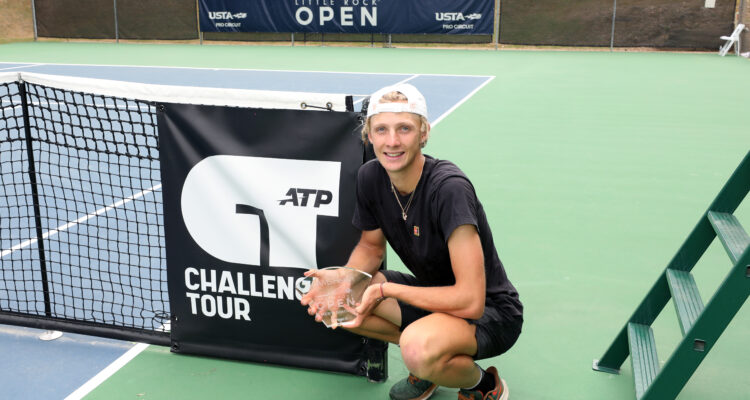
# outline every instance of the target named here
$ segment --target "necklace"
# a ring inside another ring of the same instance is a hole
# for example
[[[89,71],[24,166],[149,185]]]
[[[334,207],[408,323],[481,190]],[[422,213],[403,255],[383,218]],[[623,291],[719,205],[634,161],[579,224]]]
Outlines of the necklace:
[[[405,207],[401,203],[392,181],[390,183],[391,189],[393,193],[398,205],[402,212],[402,218],[405,222],[407,218],[407,213],[418,187],[424,167],[423,167],[420,173],[417,183],[414,190],[411,194],[409,198]]]

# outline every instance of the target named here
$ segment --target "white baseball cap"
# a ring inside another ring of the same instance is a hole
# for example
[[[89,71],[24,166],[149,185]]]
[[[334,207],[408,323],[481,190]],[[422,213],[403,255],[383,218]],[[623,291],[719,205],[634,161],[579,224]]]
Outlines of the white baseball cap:
[[[385,112],[408,112],[420,115],[428,118],[426,102],[424,97],[417,88],[410,84],[406,83],[402,83],[380,89],[371,95],[367,111],[368,118],[374,115]],[[394,91],[402,93],[407,99],[407,103],[397,102],[379,103],[383,96]]]

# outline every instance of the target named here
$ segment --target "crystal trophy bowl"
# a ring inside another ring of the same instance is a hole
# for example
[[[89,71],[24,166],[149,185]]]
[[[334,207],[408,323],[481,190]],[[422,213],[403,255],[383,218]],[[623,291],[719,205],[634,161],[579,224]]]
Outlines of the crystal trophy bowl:
[[[355,309],[361,301],[363,293],[370,283],[372,278],[370,274],[348,267],[329,267],[316,270],[313,274],[297,281],[296,290],[300,296],[312,294],[312,300],[309,305],[314,306],[326,327],[346,326],[346,324],[354,320],[357,316]]]

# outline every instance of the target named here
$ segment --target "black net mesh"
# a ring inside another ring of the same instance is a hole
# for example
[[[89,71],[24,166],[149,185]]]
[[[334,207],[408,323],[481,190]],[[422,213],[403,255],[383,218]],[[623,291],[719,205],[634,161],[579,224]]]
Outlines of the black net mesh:
[[[0,222],[0,232],[2,247],[2,285],[0,289],[0,312],[22,313],[40,317],[151,331],[164,331],[163,324],[168,321],[168,299],[158,145],[155,109],[147,102],[68,91],[26,83],[30,139],[25,137],[18,83],[3,85],[3,111],[0,129]],[[40,244],[35,221],[33,186],[38,192]],[[28,166],[27,143],[32,143],[33,169]]]

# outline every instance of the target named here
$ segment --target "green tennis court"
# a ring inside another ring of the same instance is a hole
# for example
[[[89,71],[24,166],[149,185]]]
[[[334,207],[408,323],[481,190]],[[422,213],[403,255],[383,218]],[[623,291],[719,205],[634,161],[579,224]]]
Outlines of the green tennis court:
[[[617,376],[591,370],[592,360],[600,357],[750,148],[747,94],[750,90],[750,62],[740,57],[720,57],[713,53],[455,50],[248,46],[73,43],[36,43],[0,44],[0,62],[170,66],[238,69],[495,76],[492,80],[442,119],[432,132],[425,153],[457,163],[473,181],[492,225],[498,253],[525,306],[525,328],[518,343],[504,356],[479,362],[483,366],[496,365],[507,382],[513,399],[634,399],[633,379],[629,359]],[[329,398],[385,399],[391,384],[408,373],[395,346],[389,348],[389,380],[381,385],[359,377],[262,364],[171,354],[166,347],[150,346],[90,392],[86,399]],[[745,399],[750,392],[749,365],[750,308],[745,304],[683,390],[678,399]],[[707,301],[732,266],[718,241],[714,243],[693,271],[703,299]],[[653,326],[660,359],[663,363],[682,336],[671,303]],[[743,203],[735,214],[745,226],[750,226],[750,207]],[[455,390],[440,387],[434,399],[455,398]],[[388,261],[390,269],[406,269],[392,251]]]

